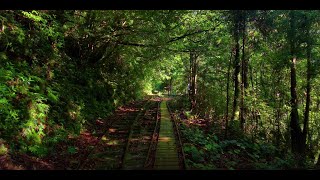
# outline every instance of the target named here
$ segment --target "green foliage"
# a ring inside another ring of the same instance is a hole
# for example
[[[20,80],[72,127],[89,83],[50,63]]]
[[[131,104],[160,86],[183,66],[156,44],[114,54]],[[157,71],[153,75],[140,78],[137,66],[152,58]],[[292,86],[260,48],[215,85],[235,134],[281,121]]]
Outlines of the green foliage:
[[[200,128],[194,127],[188,127],[182,124],[182,135],[185,139],[183,149],[187,159],[188,164],[191,168],[200,169],[222,168],[233,169],[289,169],[295,166],[295,162],[293,156],[289,153],[282,154],[273,144],[254,142],[247,138],[243,138],[227,140],[221,140],[215,135],[204,133]]]
[[[1,139],[0,140],[0,156],[6,155],[8,153],[8,149],[5,145],[4,141]]]
[[[0,12],[3,30],[0,37],[0,120],[0,128],[1,136],[12,145],[13,151],[21,151],[30,153],[37,156],[44,156],[54,150],[55,145],[65,140],[69,134],[78,135],[86,128],[92,126],[97,118],[104,118],[111,114],[116,108],[132,100],[142,98],[153,89],[155,85],[163,80],[162,73],[160,78],[157,74],[158,64],[155,60],[162,58],[153,56],[161,53],[153,48],[142,49],[132,46],[125,46],[119,45],[119,41],[138,41],[142,40],[146,43],[160,43],[166,39],[157,38],[165,27],[159,21],[171,19],[165,12],[153,12],[153,19],[148,12],[140,11],[74,11],[47,11],[43,10],[21,11],[9,11]],[[127,23],[135,29],[140,29],[142,36],[130,34],[131,30],[119,28]],[[153,34],[145,33],[151,29],[158,30]],[[143,25],[145,21],[158,22],[147,25]],[[124,39],[121,34],[127,34]],[[171,23],[163,21],[165,25]],[[161,35],[165,38],[165,34]]]
[[[72,146],[69,146],[67,151],[69,152],[67,153],[74,154],[77,152],[77,148]]]
[[[262,11],[258,10],[222,11],[192,10],[131,11],[63,10],[56,11],[40,10],[20,11],[7,10],[0,12],[1,27],[0,38],[0,136],[9,144],[13,151],[21,151],[42,157],[51,153],[60,142],[66,142],[70,134],[76,136],[85,130],[94,127],[96,119],[108,117],[118,107],[130,101],[143,98],[147,94],[162,92],[166,94],[163,88],[171,86],[171,95],[176,98],[168,103],[173,112],[183,113],[187,118],[192,120],[205,119],[208,123],[205,132],[201,129],[182,127],[186,143],[184,149],[188,156],[188,164],[197,169],[207,169],[220,168],[237,169],[241,168],[274,169],[296,167],[288,150],[290,146],[290,113],[291,109],[290,76],[291,59],[296,55],[298,112],[301,126],[304,118],[307,74],[311,72],[311,96],[309,125],[307,142],[309,155],[307,161],[314,161],[313,154],[317,156],[320,145],[319,121],[320,91],[318,71],[320,48],[313,44],[319,44],[319,11]],[[190,51],[198,55],[196,66],[196,107],[191,112],[188,91],[191,75]],[[239,65],[235,64],[235,34],[239,30]],[[235,99],[235,89],[244,87],[244,77],[246,72],[248,82],[247,87]],[[311,42],[311,68],[307,71],[307,49]],[[221,139],[227,116],[229,121],[228,128],[228,139]],[[244,129],[240,129],[241,107],[244,113]],[[240,65],[241,72],[238,77],[234,77],[234,69]],[[70,146],[67,151],[72,155],[77,151]],[[240,82],[239,87],[234,87],[236,78]],[[245,22],[245,30],[236,29],[238,25],[242,27]],[[233,109],[233,99],[237,100],[236,109]],[[246,70],[244,61],[248,62]],[[235,117],[230,119],[233,112]]]
[[[190,106],[190,102],[187,96],[183,95],[185,96],[177,96],[172,100],[168,102],[170,108],[172,108],[172,111],[178,111],[185,110],[189,110]],[[187,111],[186,114],[188,116],[190,115]]]

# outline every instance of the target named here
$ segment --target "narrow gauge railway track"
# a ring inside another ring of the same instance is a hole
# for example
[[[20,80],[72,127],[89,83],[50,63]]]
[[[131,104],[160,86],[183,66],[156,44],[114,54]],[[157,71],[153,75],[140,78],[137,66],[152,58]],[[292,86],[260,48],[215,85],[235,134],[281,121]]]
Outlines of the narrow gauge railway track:
[[[146,168],[144,169],[152,169],[154,165],[155,161],[156,152],[158,139],[159,138],[160,122],[161,116],[160,107],[161,99],[158,103],[156,119],[156,123],[153,134],[152,138],[150,143],[148,152],[144,167]]]
[[[159,100],[154,100],[149,103],[143,116],[138,117],[134,123],[132,124],[124,154],[122,164],[122,169],[132,170],[135,169],[147,169],[152,167],[154,162],[155,150],[158,136],[159,126],[159,122],[158,124],[159,118]]]
[[[173,127],[176,140],[177,147],[179,159],[179,164],[181,169],[185,169],[183,170],[189,169],[185,159],[185,154],[183,149],[183,145],[181,135],[179,128],[179,126],[175,118],[174,119],[174,114],[171,110],[169,106],[168,100],[166,103],[167,107],[168,110],[171,118],[171,121],[173,121]]]
[[[123,155],[131,125],[133,124],[135,120],[141,116],[145,110],[151,98],[141,101],[137,103],[132,107],[131,107],[126,110],[121,111],[121,113],[117,113],[116,117],[112,117],[108,123],[103,127],[103,132],[99,134],[97,142],[91,149],[88,154],[85,155],[82,161],[80,161],[79,166],[75,169],[120,169],[122,165],[122,161]]]

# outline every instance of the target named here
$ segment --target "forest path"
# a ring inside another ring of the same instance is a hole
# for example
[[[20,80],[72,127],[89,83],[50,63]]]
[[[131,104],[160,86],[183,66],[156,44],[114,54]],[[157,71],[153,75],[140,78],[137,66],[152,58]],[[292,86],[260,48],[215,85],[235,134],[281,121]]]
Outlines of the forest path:
[[[171,121],[169,112],[166,104],[166,100],[163,100],[160,106],[161,112],[160,129],[156,154],[154,169],[157,169],[162,170],[160,169],[176,170],[180,169],[179,165],[179,161],[177,148],[176,143],[173,126],[173,122]]]

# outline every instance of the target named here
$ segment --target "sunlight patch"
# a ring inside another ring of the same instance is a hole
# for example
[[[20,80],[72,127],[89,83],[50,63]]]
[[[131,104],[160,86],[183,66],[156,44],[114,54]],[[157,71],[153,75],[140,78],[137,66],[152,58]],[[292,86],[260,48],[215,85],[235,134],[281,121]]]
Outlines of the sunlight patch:
[[[113,140],[106,143],[108,145],[118,145],[118,140]]]
[[[161,142],[170,142],[172,138],[168,137],[160,137],[159,140]]]

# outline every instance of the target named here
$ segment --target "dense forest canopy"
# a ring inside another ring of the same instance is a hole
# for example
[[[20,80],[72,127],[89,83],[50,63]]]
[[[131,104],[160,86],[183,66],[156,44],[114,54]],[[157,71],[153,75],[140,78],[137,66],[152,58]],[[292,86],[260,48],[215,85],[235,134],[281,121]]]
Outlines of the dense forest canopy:
[[[54,152],[56,145],[67,140],[69,136],[77,136],[88,128],[95,125],[95,120],[107,118],[119,107],[132,101],[141,99],[149,94],[163,92],[175,97],[176,111],[186,113],[189,118],[202,118],[209,122],[210,128],[215,130],[208,135],[216,134],[215,138],[227,141],[248,139],[248,148],[256,144],[272,144],[261,151],[280,158],[276,167],[313,167],[320,163],[318,159],[320,152],[320,31],[320,11],[302,10],[109,10],[1,10],[0,15],[1,24],[0,33],[0,155],[19,152],[38,157],[45,157]],[[188,129],[189,136],[199,132]],[[257,168],[266,168],[262,161]],[[208,152],[214,147],[206,147]],[[195,143],[203,142],[198,139]]]

